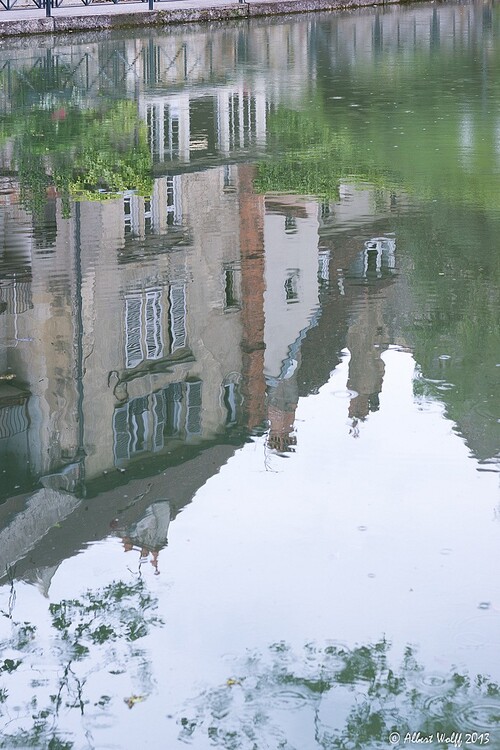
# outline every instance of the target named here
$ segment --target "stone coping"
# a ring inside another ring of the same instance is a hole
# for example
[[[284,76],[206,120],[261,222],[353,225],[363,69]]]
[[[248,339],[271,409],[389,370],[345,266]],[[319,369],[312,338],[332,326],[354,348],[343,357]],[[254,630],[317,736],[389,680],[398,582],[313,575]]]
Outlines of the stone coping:
[[[49,18],[45,17],[43,9],[24,9],[5,11],[0,11],[0,37],[22,36],[40,34],[65,33],[133,28],[163,27],[175,24],[202,23],[317,11],[342,10],[382,4],[397,3],[399,0],[387,0],[381,4],[373,0],[251,0],[216,3],[212,0],[205,3],[201,0],[185,0],[181,2],[158,2],[152,11],[144,9],[145,3],[122,2],[117,4],[82,6],[62,6],[52,10],[53,15]]]

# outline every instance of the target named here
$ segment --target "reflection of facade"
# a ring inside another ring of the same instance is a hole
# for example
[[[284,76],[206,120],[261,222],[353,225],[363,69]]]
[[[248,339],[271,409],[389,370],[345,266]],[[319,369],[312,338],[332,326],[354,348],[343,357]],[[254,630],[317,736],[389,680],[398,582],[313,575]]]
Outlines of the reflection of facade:
[[[280,196],[266,199],[265,241],[266,251],[265,335],[266,345],[264,368],[268,390],[269,446],[279,451],[285,451],[295,444],[294,426],[298,395],[297,377],[300,366],[301,344],[308,330],[317,324],[319,315],[318,280],[320,260],[318,249],[318,207],[316,202],[293,197]]]
[[[54,490],[70,490],[113,469],[136,469],[185,445],[200,446],[225,434],[227,428],[256,429],[269,422],[269,444],[282,451],[294,444],[294,419],[298,397],[324,384],[346,342],[351,354],[348,387],[360,394],[351,402],[350,415],[360,420],[376,409],[384,372],[380,355],[395,331],[388,331],[386,311],[394,278],[394,241],[378,218],[391,212],[388,204],[373,210],[374,196],[371,190],[342,184],[338,203],[326,206],[294,197],[264,198],[252,192],[252,169],[244,163],[266,143],[269,113],[282,102],[303,101],[305,82],[310,47],[337,64],[403,42],[423,46],[437,43],[440,29],[453,29],[443,43],[464,35],[474,9],[418,9],[402,16],[391,11],[303,23],[253,24],[251,29],[216,29],[210,36],[187,29],[112,44],[63,47],[42,56],[51,91],[44,91],[38,104],[49,110],[60,88],[59,69],[72,84],[67,100],[72,106],[93,107],[102,95],[133,98],[146,125],[157,178],[151,196],[127,195],[97,204],[78,204],[71,219],[63,219],[59,201],[51,195],[34,231],[32,219],[13,202],[0,212],[0,233],[4,236],[0,284],[0,455],[7,466],[4,492],[32,489],[29,479],[19,488],[15,477],[29,475]],[[16,65],[23,73],[40,67],[21,52],[8,58],[9,85],[16,89]],[[1,153],[4,169],[13,167],[9,145]],[[0,101],[5,113],[15,104],[3,92]],[[313,341],[322,355],[309,352]]]

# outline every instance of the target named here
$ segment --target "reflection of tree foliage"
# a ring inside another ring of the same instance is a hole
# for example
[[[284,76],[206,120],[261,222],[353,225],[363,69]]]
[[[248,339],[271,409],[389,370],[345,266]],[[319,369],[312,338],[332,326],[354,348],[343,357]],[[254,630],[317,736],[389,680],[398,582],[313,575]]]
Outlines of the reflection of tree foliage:
[[[500,725],[500,687],[483,675],[472,678],[454,671],[444,675],[428,675],[416,659],[412,649],[407,648],[399,668],[395,669],[389,662],[390,644],[383,640],[371,645],[364,645],[351,650],[344,646],[328,645],[322,648],[309,643],[298,656],[284,643],[275,644],[267,654],[251,654],[238,672],[228,679],[225,685],[206,691],[198,697],[180,719],[180,740],[185,742],[198,740],[228,750],[260,750],[264,748],[281,748],[285,750],[321,748],[348,750],[389,746],[389,734],[396,730],[404,740],[405,734],[415,732],[434,736],[433,747],[449,747],[439,740],[438,733],[450,734],[460,729],[474,730],[473,721],[463,716],[472,705],[488,706],[490,730]]]
[[[337,199],[340,181],[348,177],[354,180],[369,181],[373,184],[389,184],[390,180],[388,172],[372,170],[364,157],[360,143],[347,131],[333,129],[319,108],[303,112],[279,108],[270,120],[270,153],[272,157],[259,164],[257,180],[255,185],[258,192],[266,193],[273,192],[292,193]]]
[[[57,670],[50,669],[41,679],[34,679],[34,675],[44,674],[35,661],[40,655],[42,635],[37,627],[27,622],[20,623],[12,621],[10,638],[0,644],[3,652],[12,654],[0,663],[0,722],[6,726],[0,738],[0,748],[23,747],[49,748],[55,750],[73,747],[72,737],[65,737],[59,726],[60,714],[75,710],[82,716],[90,712],[105,710],[113,700],[111,696],[96,693],[95,678],[104,671],[113,674],[129,673],[141,686],[149,682],[149,663],[143,651],[137,648],[136,642],[149,633],[150,627],[163,624],[155,614],[157,602],[148,592],[143,579],[129,584],[119,581],[96,591],[88,590],[78,599],[64,600],[49,605],[52,629],[50,652],[59,656]]]
[[[270,158],[260,163],[257,184],[258,191],[335,196],[339,180],[354,179],[383,185],[387,188],[399,187],[420,199],[444,198],[451,202],[499,210],[498,176],[493,166],[496,160],[497,120],[494,106],[499,90],[498,77],[490,76],[482,97],[478,96],[478,83],[485,84],[485,73],[471,47],[460,54],[432,56],[425,50],[414,50],[411,67],[406,62],[407,49],[399,51],[401,65],[389,56],[375,64],[370,60],[344,60],[341,75],[330,49],[324,57],[319,46],[312,53],[319,55],[318,66],[319,75],[296,108],[280,107],[269,116],[268,127],[271,138]],[[499,49],[493,47],[486,67],[495,70],[499,60]],[[465,158],[463,144],[464,123],[471,134]],[[328,33],[328,24],[318,24],[321,36]]]
[[[152,189],[151,162],[145,127],[139,119],[136,105],[129,101],[120,101],[99,109],[83,110],[71,104],[57,109],[31,109],[8,116],[0,125],[5,137],[14,137],[16,161],[18,165],[22,204],[36,216],[40,217],[45,207],[47,188],[51,186],[63,197],[65,215],[69,215],[69,199],[102,200],[131,189],[143,195],[149,195]]]

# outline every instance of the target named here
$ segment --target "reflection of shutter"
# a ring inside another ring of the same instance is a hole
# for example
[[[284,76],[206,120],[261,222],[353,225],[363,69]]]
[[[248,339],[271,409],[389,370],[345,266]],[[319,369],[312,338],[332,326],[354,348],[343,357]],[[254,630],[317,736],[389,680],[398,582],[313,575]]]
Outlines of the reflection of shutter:
[[[229,383],[224,386],[224,395],[223,400],[227,411],[226,424],[230,425],[235,423],[237,418],[237,385],[234,383]]]
[[[136,398],[129,402],[129,408],[131,435],[130,453],[134,453],[143,451],[147,449],[148,429],[148,396]]]
[[[170,322],[172,341],[171,348],[172,352],[186,346],[186,295],[185,284],[175,284],[170,287]]]
[[[130,437],[128,429],[128,405],[125,405],[116,409],[113,416],[113,425],[114,447],[115,465],[129,458],[129,449]]]
[[[152,397],[153,401],[153,417],[154,421],[153,428],[153,433],[152,446],[154,452],[162,449],[164,445],[164,430],[166,419],[166,407],[165,396],[164,392],[154,393]]]
[[[201,398],[201,390],[202,384],[200,380],[196,382],[188,382],[186,385],[186,399],[187,405],[186,428],[187,435],[200,434],[201,432],[201,407],[202,403]]]
[[[25,404],[17,404],[0,409],[0,438],[7,438],[21,433],[27,430],[29,426],[29,422]]]
[[[167,416],[167,428],[169,436],[174,436],[180,434],[180,429],[182,402],[182,387],[181,383],[173,383],[168,386],[164,390],[166,402]]]
[[[161,357],[163,353],[162,320],[161,290],[155,290],[153,291],[148,291],[146,295],[145,321],[146,329],[146,353],[147,359],[157,359]]]
[[[141,323],[143,302],[141,296],[135,295],[125,297],[125,322],[126,344],[126,368],[133,368],[140,364],[144,358],[141,337]]]
[[[33,308],[31,289],[31,282],[14,281],[6,286],[0,287],[0,302],[6,303],[5,314],[20,314],[28,310]]]

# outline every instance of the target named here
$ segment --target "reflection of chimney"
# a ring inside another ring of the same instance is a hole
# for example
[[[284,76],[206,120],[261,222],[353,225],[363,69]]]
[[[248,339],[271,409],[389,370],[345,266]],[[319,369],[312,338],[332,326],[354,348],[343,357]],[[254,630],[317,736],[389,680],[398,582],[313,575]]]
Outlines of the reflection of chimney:
[[[349,372],[347,387],[357,393],[351,400],[349,408],[349,416],[362,421],[371,413],[379,410],[379,395],[382,389],[385,367],[381,355],[387,348],[387,336],[383,316],[384,297],[371,297],[366,291],[364,304],[359,311],[357,318],[349,327],[347,334],[347,346],[350,352]]]
[[[282,452],[287,452],[297,443],[296,438],[293,434],[295,418],[295,410],[283,411],[271,403],[268,410],[269,430],[268,444],[270,448]]]
[[[242,299],[242,320],[243,330],[241,346],[242,350],[243,374],[242,387],[244,419],[247,427],[252,429],[264,423],[266,416],[265,410],[266,386],[264,375],[264,292],[265,288],[264,275],[264,198],[255,194],[253,188],[255,169],[252,165],[239,165],[238,170],[239,195],[240,239]]]
[[[280,452],[290,451],[298,443],[294,432],[295,414],[298,402],[298,380],[297,376],[300,365],[300,352],[298,352],[294,370],[290,375],[286,375],[268,388],[268,410],[269,430],[268,443],[269,447]]]

